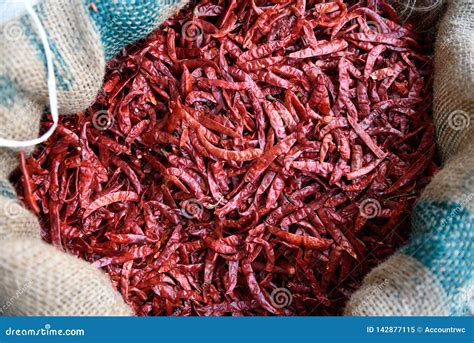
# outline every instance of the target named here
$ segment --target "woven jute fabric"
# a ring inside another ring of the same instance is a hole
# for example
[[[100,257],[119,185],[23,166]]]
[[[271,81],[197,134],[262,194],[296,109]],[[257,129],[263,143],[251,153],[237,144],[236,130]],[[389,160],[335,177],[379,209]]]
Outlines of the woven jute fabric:
[[[52,54],[58,94],[58,110],[63,114],[78,112],[93,101],[102,82],[101,76],[105,67],[104,52],[98,35],[94,29],[86,8],[78,5],[78,1],[60,1],[43,1],[36,7],[36,11],[47,33]],[[43,45],[38,34],[38,28],[29,16],[22,16],[3,25],[0,31],[0,94],[0,134],[2,138],[19,139],[33,138],[38,135],[39,119],[49,101],[49,96],[46,78],[47,72]]]
[[[387,261],[373,270],[365,279],[365,284],[351,300],[346,309],[346,313],[355,316],[395,316],[399,315],[428,316],[444,316],[449,314],[447,305],[442,301],[447,298],[443,289],[436,277],[417,260],[403,254],[396,254]]]
[[[10,298],[2,299],[3,306],[2,313],[10,315],[132,315],[131,309],[123,302],[120,294],[112,290],[109,279],[99,270],[73,256],[58,252],[56,248],[37,239],[15,238],[7,241],[3,240],[0,243],[0,248],[2,252],[0,276],[2,280],[0,287],[1,294],[8,294]]]
[[[413,234],[408,245],[372,271],[366,278],[360,290],[353,295],[345,311],[346,315],[446,315],[457,311],[472,283],[472,253],[474,170],[472,119],[474,111],[472,95],[474,88],[473,0],[459,0],[445,3],[436,36],[434,87],[434,120],[437,131],[437,141],[443,164],[442,168],[425,191],[415,210]],[[11,315],[131,315],[132,311],[113,288],[105,274],[91,265],[41,241],[39,225],[35,217],[17,201],[15,192],[7,177],[18,164],[17,151],[0,149],[0,313]],[[61,114],[73,113],[84,109],[92,102],[102,82],[106,60],[124,46],[145,35],[185,3],[176,1],[113,2],[95,1],[98,12],[91,10],[89,0],[50,0],[38,4],[36,10],[48,34],[53,54],[58,90],[59,110]],[[38,136],[40,118],[48,103],[44,51],[31,18],[24,16],[14,19],[0,28],[0,61],[7,61],[0,66],[0,137],[14,139],[30,139]],[[428,7],[424,9],[431,19],[438,17],[437,9]]]

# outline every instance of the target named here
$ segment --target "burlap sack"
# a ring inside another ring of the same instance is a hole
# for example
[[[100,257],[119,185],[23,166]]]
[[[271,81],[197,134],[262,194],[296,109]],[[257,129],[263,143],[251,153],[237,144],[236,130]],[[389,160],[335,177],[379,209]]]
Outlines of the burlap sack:
[[[8,176],[18,164],[17,152],[0,148],[0,313],[10,315],[131,315],[132,311],[113,288],[105,274],[84,261],[57,250],[40,239],[37,218],[17,202],[15,192],[8,181]],[[74,113],[88,107],[92,102],[101,86],[106,60],[127,44],[145,36],[183,5],[184,1],[167,0],[107,1],[94,1],[72,0],[46,0],[36,6],[35,10],[45,29],[54,58],[54,65],[58,94],[59,114]],[[36,27],[31,18],[26,15],[10,21],[0,28],[0,137],[24,141],[38,136],[40,117],[49,101],[46,80],[46,63],[43,47]]]
[[[474,160],[471,147],[472,127],[469,122],[474,111],[471,96],[473,88],[473,1],[449,2],[440,25],[436,46],[435,103],[435,120],[444,167],[424,193],[414,213],[414,233],[409,245],[369,274],[362,288],[352,298],[346,310],[347,315],[430,315],[458,313],[460,304],[465,300],[465,288],[472,283],[472,205]],[[87,263],[57,250],[40,240],[36,218],[15,201],[16,195],[6,177],[17,164],[15,152],[0,149],[0,307],[0,313],[14,315],[130,315],[131,311],[111,285],[104,274]],[[175,2],[161,3],[151,0],[130,2],[95,1],[97,12],[84,1],[51,1],[43,2],[36,10],[48,33],[55,58],[55,67],[58,83],[60,113],[72,113],[87,107],[93,100],[103,78],[105,60],[125,45],[145,35],[161,21],[183,4]],[[33,24],[27,16],[3,25],[0,37],[0,138],[29,139],[37,136],[39,117],[47,102],[44,55]]]

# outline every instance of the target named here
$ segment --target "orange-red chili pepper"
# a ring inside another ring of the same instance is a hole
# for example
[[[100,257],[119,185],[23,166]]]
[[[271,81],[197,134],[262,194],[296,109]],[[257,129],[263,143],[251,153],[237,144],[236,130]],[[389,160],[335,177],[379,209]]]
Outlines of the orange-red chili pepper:
[[[249,0],[210,1],[197,0],[175,15],[147,37],[122,50],[108,62],[103,88],[90,108],[75,115],[61,117],[56,132],[28,158],[20,154],[20,168],[10,176],[17,184],[18,196],[40,217],[41,235],[47,242],[103,269],[136,315],[339,315],[348,297],[360,284],[366,273],[403,243],[409,232],[409,222],[403,220],[436,168],[433,162],[435,133],[431,120],[430,52],[418,41],[410,23],[402,23],[387,0],[329,1],[296,0],[268,2]],[[276,306],[281,288],[291,293],[291,301],[284,307]],[[51,125],[51,116],[44,116],[42,131]]]

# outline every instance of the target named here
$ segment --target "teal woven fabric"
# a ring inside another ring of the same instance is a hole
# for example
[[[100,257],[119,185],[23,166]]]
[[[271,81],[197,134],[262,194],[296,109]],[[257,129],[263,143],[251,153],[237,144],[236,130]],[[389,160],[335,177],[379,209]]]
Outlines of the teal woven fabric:
[[[90,14],[96,25],[99,31],[104,48],[106,58],[109,59],[121,49],[127,45],[136,41],[144,37],[152,31],[156,27],[164,13],[164,9],[178,5],[182,1],[166,0],[120,0],[116,1],[106,0],[93,1],[98,11],[94,11],[90,5],[92,1],[86,0],[83,3],[89,8]]]
[[[17,88],[15,84],[11,79],[11,78],[6,75],[0,75],[0,106],[10,106],[14,103],[13,102],[18,100],[17,97],[18,92]]]
[[[461,292],[474,283],[474,270],[473,266],[474,256],[474,215],[462,205],[452,202],[424,201],[419,202],[415,208],[412,218],[413,224],[413,229],[409,244],[401,249],[401,252],[413,257],[419,261],[433,273],[443,287],[452,305],[451,312],[457,314],[468,299],[465,299],[465,292]]]

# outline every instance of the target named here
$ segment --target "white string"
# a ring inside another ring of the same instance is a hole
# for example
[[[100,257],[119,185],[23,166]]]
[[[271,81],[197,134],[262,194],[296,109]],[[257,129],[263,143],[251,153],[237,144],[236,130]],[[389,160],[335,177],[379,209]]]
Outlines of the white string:
[[[58,124],[58,116],[57,97],[56,82],[54,72],[54,68],[52,60],[52,53],[48,41],[46,32],[42,24],[32,6],[27,1],[23,0],[25,6],[27,11],[32,18],[38,30],[45,52],[47,64],[47,78],[49,97],[50,109],[53,121],[53,125],[40,137],[35,139],[23,141],[18,141],[0,138],[0,147],[9,147],[14,148],[27,147],[42,143],[50,137],[54,132]]]

